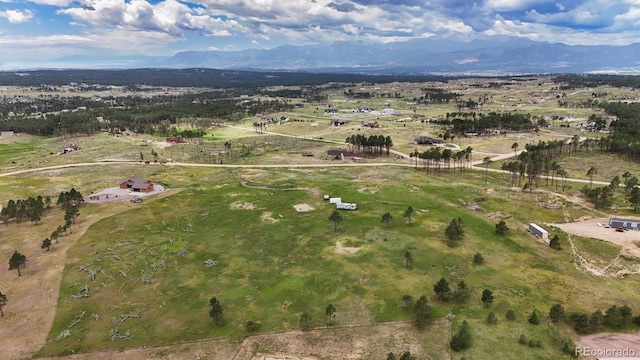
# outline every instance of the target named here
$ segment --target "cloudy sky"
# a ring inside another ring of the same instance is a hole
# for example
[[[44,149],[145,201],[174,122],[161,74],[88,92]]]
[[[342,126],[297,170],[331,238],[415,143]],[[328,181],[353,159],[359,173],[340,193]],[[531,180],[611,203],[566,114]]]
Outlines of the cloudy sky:
[[[456,34],[470,39],[476,36],[499,34],[526,37],[535,40],[572,44],[627,44],[640,41],[640,0],[213,0],[191,1],[169,0],[0,0],[0,63],[53,59],[65,56],[94,56],[101,57],[137,55],[171,55],[184,50],[237,50],[249,48],[271,48],[284,44],[296,45],[354,39],[379,42],[401,41],[414,38]]]

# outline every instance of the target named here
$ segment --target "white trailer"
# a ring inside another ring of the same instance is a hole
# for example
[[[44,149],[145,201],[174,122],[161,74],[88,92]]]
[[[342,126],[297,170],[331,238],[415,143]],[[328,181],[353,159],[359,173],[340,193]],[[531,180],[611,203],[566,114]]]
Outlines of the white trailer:
[[[357,210],[357,204],[355,203],[337,203],[336,205],[336,209]]]
[[[337,204],[342,203],[342,201],[340,197],[336,197],[338,198],[329,198],[329,203],[332,204]]]
[[[539,238],[544,239],[548,238],[548,232],[544,229],[538,225],[534,223],[530,223],[529,226],[529,231]]]

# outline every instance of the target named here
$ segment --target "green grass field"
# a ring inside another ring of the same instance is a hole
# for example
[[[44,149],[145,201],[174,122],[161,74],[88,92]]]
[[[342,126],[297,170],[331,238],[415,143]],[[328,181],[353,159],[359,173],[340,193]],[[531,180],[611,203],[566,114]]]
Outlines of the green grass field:
[[[298,330],[301,312],[309,313],[314,327],[326,326],[325,307],[332,303],[336,309],[335,326],[364,325],[412,319],[412,313],[398,306],[403,295],[426,295],[435,315],[443,321],[425,330],[420,347],[424,358],[437,356],[443,346],[429,331],[446,331],[445,320],[452,316],[451,328],[455,333],[464,319],[470,322],[474,345],[468,350],[451,355],[453,359],[556,359],[564,356],[559,349],[563,339],[580,337],[565,324],[552,325],[547,316],[550,305],[561,302],[567,311],[592,312],[615,304],[632,306],[635,316],[639,311],[638,276],[597,278],[576,267],[565,234],[552,229],[551,235],[559,235],[564,248],[557,252],[527,233],[527,223],[556,223],[603,215],[567,199],[579,196],[583,183],[573,183],[563,194],[553,194],[554,186],[541,179],[541,188],[532,192],[511,190],[509,174],[469,170],[432,175],[408,166],[347,168],[268,168],[240,169],[202,168],[136,163],[47,170],[0,178],[0,197],[3,201],[40,195],[53,197],[74,187],[86,195],[116,185],[119,179],[137,174],[175,191],[174,195],[149,199],[140,204],[83,205],[78,220],[100,218],[67,252],[55,319],[47,341],[35,357],[168,344],[223,337],[238,342],[247,336],[246,321],[259,322],[259,332]],[[537,81],[524,82],[516,90],[469,88],[460,80],[445,84],[361,85],[379,94],[400,93],[400,98],[381,97],[346,102],[343,91],[333,91],[327,103],[343,111],[336,116],[350,121],[343,127],[328,127],[332,115],[323,114],[327,104],[313,104],[291,112],[272,114],[301,120],[270,126],[266,131],[289,136],[259,135],[251,130],[255,117],[234,124],[249,128],[215,127],[201,141],[169,147],[156,146],[165,139],[148,135],[116,136],[101,133],[90,137],[38,138],[22,135],[0,141],[0,169],[1,173],[53,165],[110,160],[153,161],[151,150],[157,151],[161,160],[198,163],[271,164],[336,164],[349,162],[326,158],[328,148],[345,147],[345,137],[355,134],[392,136],[395,151],[427,150],[412,144],[417,135],[444,133],[444,128],[415,121],[395,121],[414,113],[434,118],[456,110],[454,105],[415,105],[413,98],[420,95],[420,86],[443,86],[472,100],[488,93],[494,98],[482,110],[529,112],[538,116],[555,114],[588,118],[593,109],[559,109],[554,99],[532,104],[525,103],[528,98],[547,96]],[[490,137],[457,137],[451,142],[474,150],[473,159],[481,159],[488,154],[513,154],[512,143],[526,144],[572,137],[580,132],[554,124],[535,133]],[[596,154],[592,156],[572,155],[559,160],[570,178],[588,179],[586,172],[591,165],[600,168],[594,180],[607,182],[626,171],[637,172],[637,166],[617,156]],[[596,239],[573,237],[578,253],[600,267],[616,260],[615,268],[638,265],[639,259],[618,256],[620,247]],[[40,241],[50,233],[53,214],[39,225],[24,224],[3,228],[3,250],[9,251],[31,238],[38,252]],[[473,291],[469,300],[462,304],[437,301],[432,286],[444,276],[452,288],[464,280]],[[321,199],[325,193],[359,205],[357,212],[341,211],[344,220],[336,233],[328,218],[334,207]],[[463,219],[465,236],[453,249],[444,243],[444,229],[454,217]],[[398,117],[355,114],[349,110],[360,106],[385,107],[385,102],[402,114]],[[208,300],[215,295],[224,307],[224,326],[215,325],[208,314]],[[614,200],[619,215],[633,215],[619,193]],[[491,289],[496,299],[490,309],[482,305],[482,289]],[[517,344],[521,335],[543,342],[540,349]],[[510,229],[507,235],[497,236],[494,224],[503,219]],[[526,318],[535,309],[541,317],[541,325],[530,325]],[[590,92],[578,92],[567,95],[572,102],[590,98]],[[81,150],[58,156],[63,146],[74,142]],[[406,224],[403,214],[409,205],[415,210],[412,224]],[[361,128],[361,121],[378,120],[380,129]],[[486,211],[469,211],[461,201],[480,204]],[[484,321],[491,310],[496,313],[499,323],[491,325]],[[388,211],[395,220],[385,228],[380,217]],[[315,209],[304,213],[294,210],[295,204],[308,204]],[[410,249],[414,264],[405,268],[404,253]],[[474,266],[471,259],[479,251],[486,263]],[[229,140],[235,157],[220,153]],[[558,203],[563,208],[551,211],[539,204]],[[515,311],[516,321],[505,319],[507,310]],[[370,161],[385,162],[403,161],[392,157]],[[313,152],[313,157],[302,157],[302,152]],[[488,167],[500,168],[499,161]]]
[[[67,254],[68,262],[61,285],[58,312],[47,343],[37,356],[60,355],[111,348],[155,345],[223,336],[239,339],[245,335],[244,322],[259,321],[263,332],[297,329],[301,312],[309,312],[315,326],[325,325],[324,308],[330,303],[336,307],[336,325],[367,324],[410,319],[411,315],[398,306],[402,295],[427,295],[437,317],[455,313],[454,330],[464,318],[471,322],[476,345],[460,355],[481,359],[510,359],[525,351],[533,358],[559,358],[561,340],[572,332],[562,326],[548,325],[545,314],[556,301],[573,310],[593,311],[592,305],[620,301],[631,306],[639,300],[633,289],[638,279],[610,279],[605,285],[575,268],[568,250],[556,251],[535,241],[524,229],[528,221],[562,222],[562,213],[534,206],[538,195],[518,194],[504,188],[487,195],[481,177],[453,175],[429,178],[410,168],[350,170],[342,169],[238,170],[239,177],[270,189],[251,189],[240,186],[227,170],[158,168],[148,176],[173,188],[182,188],[181,193],[155,201],[148,201],[124,213],[108,217],[95,224]],[[437,302],[431,287],[443,275],[453,286],[463,279],[474,291],[469,301],[461,305]],[[488,198],[481,204],[490,212],[501,211],[511,231],[507,236],[497,236],[485,213],[469,211],[458,202],[459,198],[469,202],[482,195]],[[342,213],[345,221],[335,233],[328,218],[333,208],[321,199],[324,193],[358,203],[358,211]],[[450,249],[443,241],[445,227],[454,216],[464,220],[465,236],[458,246]],[[495,326],[483,322],[489,311],[479,301],[483,288],[492,289],[496,299],[493,308],[500,320]],[[225,326],[216,326],[209,317],[207,301],[215,295],[224,306]],[[520,334],[543,341],[542,349],[520,348],[516,341]],[[527,325],[526,316],[535,308],[542,316],[542,325]],[[80,212],[109,212],[109,205],[85,205]],[[355,254],[336,253],[337,243],[361,249]],[[409,205],[415,209],[413,224],[407,225],[402,215]],[[414,258],[411,268],[404,267],[403,253],[410,248]],[[381,215],[388,211],[395,219],[387,229],[381,222]],[[485,265],[472,265],[472,256],[477,252],[484,254]],[[292,205],[305,203],[315,207],[313,211],[297,212]],[[507,310],[514,309],[518,318],[512,323],[503,317]],[[285,185],[316,190],[279,190]],[[219,261],[216,266],[206,267],[205,260]],[[66,329],[71,336],[57,340]],[[86,284],[89,297],[80,297]],[[522,207],[533,210],[522,214]]]

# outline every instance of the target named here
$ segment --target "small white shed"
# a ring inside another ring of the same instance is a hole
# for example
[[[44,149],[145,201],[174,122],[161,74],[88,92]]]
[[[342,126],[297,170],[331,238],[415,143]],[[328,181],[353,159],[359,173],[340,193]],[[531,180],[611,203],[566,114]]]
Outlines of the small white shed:
[[[534,223],[530,223],[529,226],[529,231],[530,231],[539,238],[544,239],[548,238],[548,231],[547,231],[538,225]]]

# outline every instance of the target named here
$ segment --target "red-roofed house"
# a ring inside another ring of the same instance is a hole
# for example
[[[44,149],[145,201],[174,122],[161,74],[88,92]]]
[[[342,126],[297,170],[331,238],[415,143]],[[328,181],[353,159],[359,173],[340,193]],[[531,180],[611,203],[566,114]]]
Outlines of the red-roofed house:
[[[146,180],[142,178],[138,177],[132,177],[130,178],[126,178],[121,180],[119,184],[119,189],[129,189],[134,192],[144,192],[144,193],[153,191],[153,183],[148,179]]]

